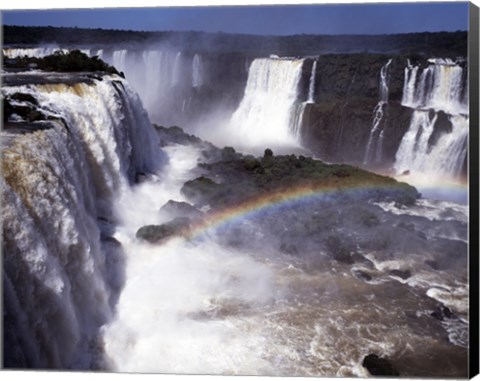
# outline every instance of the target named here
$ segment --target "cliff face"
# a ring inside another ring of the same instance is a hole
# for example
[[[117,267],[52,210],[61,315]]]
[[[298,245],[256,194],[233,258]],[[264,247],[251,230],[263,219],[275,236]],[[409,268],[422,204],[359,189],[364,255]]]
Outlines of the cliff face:
[[[412,113],[410,109],[401,105],[406,57],[399,56],[394,57],[383,55],[353,54],[349,55],[330,55],[322,56],[317,60],[315,92],[315,103],[307,104],[301,129],[301,143],[325,160],[335,162],[344,162],[360,165],[364,164],[366,151],[374,117],[374,110],[380,99],[380,73],[383,66],[392,58],[392,61],[388,68],[386,83],[388,87],[387,102],[384,107],[380,127],[384,130],[381,160],[373,165],[378,168],[391,166],[402,137],[408,129]]]
[[[348,163],[376,170],[393,169],[397,172],[440,173],[458,177],[460,162],[465,162],[468,130],[468,87],[466,62],[460,58],[435,58],[422,52],[414,54],[391,53],[373,54],[323,54],[319,56],[266,56],[260,51],[232,52],[181,49],[182,47],[152,45],[125,49],[108,47],[83,49],[88,56],[98,56],[119,70],[138,92],[153,122],[165,126],[179,125],[197,133],[216,131],[228,136],[241,131],[239,138],[258,145],[267,145],[289,141],[301,144],[326,161]],[[48,52],[47,48],[29,49],[5,49],[4,53],[10,60],[26,52],[41,56]],[[450,162],[440,158],[453,154],[455,158]]]

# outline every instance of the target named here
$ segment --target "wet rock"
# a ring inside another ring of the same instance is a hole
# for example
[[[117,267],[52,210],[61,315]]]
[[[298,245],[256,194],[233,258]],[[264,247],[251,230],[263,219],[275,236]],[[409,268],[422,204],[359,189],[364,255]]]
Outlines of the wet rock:
[[[174,236],[180,236],[186,234],[192,225],[191,219],[184,217],[179,217],[167,223],[160,225],[148,225],[141,228],[137,231],[136,236],[138,238],[147,241],[151,243],[163,243],[165,240]]]
[[[34,105],[38,105],[38,101],[31,95],[30,94],[20,93],[18,92],[13,94],[9,97],[12,99],[23,102],[28,102]]]
[[[457,318],[455,314],[447,307],[443,305],[439,305],[430,315],[436,319],[442,321],[446,319],[455,319]]]
[[[257,170],[261,168],[263,169],[260,162],[256,159],[252,157],[248,157],[243,160],[243,167],[248,171],[257,172]]]
[[[412,276],[410,270],[404,270],[394,269],[390,271],[389,270],[389,275],[398,277],[402,279],[407,279]]]
[[[147,180],[147,175],[145,173],[141,172],[137,172],[135,175],[135,183],[141,183]]]
[[[101,241],[105,243],[107,243],[111,245],[116,247],[120,247],[122,246],[120,242],[115,238],[111,236],[109,236],[102,234],[101,237]]]
[[[365,272],[360,270],[352,270],[353,274],[359,279],[367,282],[372,280],[372,276]]]
[[[224,161],[230,161],[235,160],[237,159],[239,155],[238,155],[233,147],[225,146],[221,151],[221,159]]]
[[[368,370],[371,375],[376,376],[399,376],[400,374],[393,366],[389,360],[385,358],[382,358],[375,354],[369,354],[363,359],[362,365]]]
[[[160,213],[166,213],[174,217],[187,217],[193,219],[200,218],[205,214],[190,204],[186,202],[181,202],[170,200],[160,208]]]
[[[200,177],[185,183],[180,192],[187,197],[187,198],[195,203],[204,204],[209,204],[211,200],[215,198],[222,192],[223,188],[222,184],[218,184],[209,178],[202,176]]]

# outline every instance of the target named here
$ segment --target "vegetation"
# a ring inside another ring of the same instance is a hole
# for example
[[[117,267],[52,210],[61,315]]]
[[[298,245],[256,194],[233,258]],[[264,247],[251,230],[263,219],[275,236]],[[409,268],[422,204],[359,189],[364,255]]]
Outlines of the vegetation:
[[[428,33],[430,32],[388,35],[318,35],[264,36],[237,34],[194,32],[174,32],[168,31],[152,32],[117,30],[45,27],[4,26],[4,45],[12,45],[54,43],[64,45],[95,44],[117,46],[119,41],[131,44],[166,41],[186,49],[249,53],[253,54],[310,55],[331,52],[383,52],[408,54],[413,52],[447,57],[466,56],[468,43],[466,31]]]
[[[6,68],[27,69],[32,67],[47,71],[64,72],[80,72],[84,71],[93,72],[100,71],[115,74],[119,74],[117,70],[100,59],[96,56],[90,57],[78,50],[73,50],[67,53],[59,50],[53,54],[42,58],[38,57],[29,57],[25,56],[10,60],[4,60],[4,67]]]
[[[331,165],[308,157],[292,155],[282,155],[276,156],[267,149],[266,154],[261,158],[256,158],[250,155],[245,156],[241,155],[237,159],[221,160],[216,162],[199,164],[201,168],[205,170],[205,175],[186,183],[182,189],[185,196],[198,205],[212,205],[220,208],[238,203],[260,195],[269,194],[276,194],[282,191],[298,187],[303,187],[313,189],[331,189],[346,190],[343,196],[352,197],[348,190],[355,188],[363,190],[355,192],[355,197],[381,199],[395,201],[404,204],[412,204],[418,196],[417,191],[412,187],[388,177],[382,176],[347,165]],[[366,216],[365,225],[375,225],[376,221]],[[215,182],[210,178],[222,179]]]

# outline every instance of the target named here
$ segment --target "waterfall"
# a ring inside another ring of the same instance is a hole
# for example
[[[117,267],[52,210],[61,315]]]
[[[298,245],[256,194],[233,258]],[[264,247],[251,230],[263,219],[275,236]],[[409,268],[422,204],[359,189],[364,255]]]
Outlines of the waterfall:
[[[373,149],[372,145],[374,144],[375,135],[380,129],[377,139],[377,143],[375,159],[376,162],[381,161],[381,155],[382,155],[384,131],[381,127],[381,122],[383,118],[385,109],[388,103],[388,69],[393,59],[390,59],[386,64],[382,66],[380,73],[380,80],[379,84],[380,92],[380,99],[373,112],[373,119],[369,137],[363,162],[365,165],[369,163],[371,159],[371,152]]]
[[[138,97],[124,80],[116,76],[103,76],[101,80],[93,79],[72,84],[9,85],[2,87],[2,94],[7,100],[14,93],[29,93],[38,103],[37,110],[48,116],[48,121],[28,125],[30,129],[34,126],[45,127],[31,133],[19,134],[6,129],[2,133],[2,212],[3,229],[4,329],[5,366],[12,367],[97,369],[102,366],[99,328],[112,319],[114,305],[122,284],[122,254],[117,244],[103,237],[110,234],[101,221],[116,220],[111,207],[112,199],[128,187],[137,172],[152,172],[163,159],[158,146],[158,140]]]
[[[173,67],[173,71],[171,79],[172,79],[172,83],[171,81],[172,86],[177,85],[180,83],[181,77],[182,54],[183,53],[179,52],[176,55]]]
[[[118,70],[123,72],[127,71],[127,50],[125,49],[121,49],[123,50],[114,51],[112,57],[112,65]]]
[[[293,143],[295,139],[292,132],[295,122],[295,111],[297,107],[299,87],[304,60],[294,59],[263,58],[254,60],[250,66],[244,96],[239,106],[232,116],[231,121],[231,126],[238,135],[252,144],[262,144],[262,142]]]
[[[50,55],[59,50],[66,53],[70,50],[68,49],[61,49],[57,46],[46,46],[48,47],[26,48],[3,48],[2,51],[4,56],[12,59],[15,58],[24,56],[37,57],[44,57]]]
[[[410,60],[407,60],[407,66],[404,70],[404,83],[402,99],[401,104],[404,105],[410,105],[414,103],[415,91],[415,85],[417,77],[417,73],[419,68],[416,65],[415,67],[411,65]]]
[[[401,143],[397,152],[395,166],[397,173],[401,173],[408,170],[412,167],[422,168],[428,159],[429,147],[428,142],[434,130],[434,126],[437,118],[437,114],[419,110],[414,112],[412,118],[409,129],[402,139]]]
[[[201,55],[195,54],[192,63],[192,86],[194,87],[198,87],[202,86],[203,82],[203,64],[201,59]]]
[[[408,171],[416,175],[443,176],[455,178],[461,174],[467,153],[469,120],[468,115],[468,97],[467,84],[465,72],[467,68],[449,59],[428,59],[428,66],[422,69],[408,62],[405,71],[402,105],[414,109],[409,129],[402,139],[396,155],[394,167],[398,174]],[[445,113],[452,131],[443,131],[435,143],[430,142],[430,137],[438,127],[436,125],[440,112]]]
[[[315,84],[316,72],[317,63],[316,59],[313,63],[312,68],[312,70],[309,83],[309,87],[308,98],[307,103],[314,103]]]
[[[293,135],[298,139],[300,139],[300,135],[303,124],[306,105],[315,103],[314,99],[315,87],[316,69],[317,65],[317,61],[315,60],[312,65],[312,69],[309,81],[308,97],[307,101],[297,105],[294,110],[293,129]]]
[[[427,67],[422,70],[419,77],[418,74],[420,68],[409,63],[405,69],[405,82],[402,101],[402,105],[413,108],[433,109],[437,111],[441,110],[452,115],[468,113],[468,101],[463,95],[464,86],[466,86],[463,74],[466,69],[450,60],[438,59],[430,59]]]
[[[127,50],[120,50],[114,51],[111,60],[106,57],[106,61],[122,71],[128,81],[136,90],[149,113],[151,120],[168,124],[173,123],[177,110],[173,107],[175,100],[171,92],[171,86],[180,84],[184,75],[183,71],[181,52],[174,52],[164,49],[157,50],[147,50],[139,52]]]

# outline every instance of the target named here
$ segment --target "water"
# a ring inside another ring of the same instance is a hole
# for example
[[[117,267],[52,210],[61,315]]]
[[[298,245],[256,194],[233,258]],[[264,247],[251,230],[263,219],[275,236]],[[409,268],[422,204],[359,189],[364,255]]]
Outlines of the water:
[[[9,352],[7,365],[67,369],[71,368],[94,369],[103,366],[97,354],[101,352],[98,331],[100,326],[114,317],[113,307],[121,285],[121,250],[102,238],[106,233],[96,219],[113,221],[110,199],[118,192],[127,188],[137,171],[147,172],[156,169],[162,158],[146,114],[137,96],[125,81],[117,77],[105,76],[102,81],[96,81],[92,84],[78,83],[73,85],[45,84],[22,86],[3,86],[2,91],[4,97],[18,92],[32,95],[40,104],[42,112],[54,119],[50,124],[52,128],[25,135],[11,134],[8,130],[2,133],[3,176],[2,181],[2,213],[4,246],[5,312],[6,326],[11,328],[5,339]]]
[[[390,202],[367,206],[383,220],[383,228],[370,233],[379,238],[397,236],[387,250],[366,250],[361,253],[368,259],[349,266],[330,260],[320,252],[314,257],[303,251],[293,256],[280,253],[269,229],[284,221],[287,226],[293,226],[289,219],[296,213],[307,218],[305,211],[290,209],[283,214],[272,213],[269,219],[239,219],[229,227],[237,237],[251,243],[234,247],[227,245],[229,230],[213,229],[192,240],[176,238],[163,245],[155,246],[136,240],[135,233],[142,225],[164,222],[158,211],[168,200],[185,201],[178,188],[191,177],[201,152],[192,147],[173,145],[165,148],[170,164],[158,180],[141,184],[123,194],[117,202],[120,217],[115,236],[122,244],[127,254],[125,287],[119,300],[115,320],[102,329],[106,354],[113,371],[241,375],[368,377],[368,373],[361,365],[364,356],[372,352],[394,359],[403,376],[435,374],[444,376],[458,374],[466,363],[466,333],[468,329],[468,285],[464,276],[467,267],[436,271],[424,263],[426,258],[433,260],[437,255],[433,247],[422,253],[404,243],[416,240],[389,229],[401,221],[414,224],[415,228],[426,233],[432,243],[441,236],[446,239],[465,240],[468,209],[451,203],[437,203],[422,199],[415,208],[401,208]],[[345,237],[364,233],[352,229],[349,222],[359,218],[355,205],[309,206],[309,210],[326,212],[329,207],[336,209],[340,222],[331,223],[331,231],[339,224]],[[462,319],[437,322],[429,315],[436,305],[439,300],[460,315]],[[412,276],[406,280],[390,274],[392,270],[411,270]],[[444,367],[439,359],[446,355],[452,362]],[[426,351],[437,360],[431,362],[421,354]],[[370,274],[371,280],[359,278],[358,273]],[[300,235],[299,240],[310,241]],[[445,334],[451,341],[442,339]]]
[[[373,119],[369,137],[367,144],[363,163],[366,164],[370,163],[372,151],[376,152],[374,158],[376,162],[380,162],[382,154],[384,131],[381,127],[381,122],[384,116],[384,110],[388,103],[388,69],[393,59],[390,59],[386,64],[382,66],[380,73],[379,87],[380,89],[380,99],[373,112]],[[378,132],[376,151],[373,147],[375,136]]]
[[[315,84],[316,72],[317,62],[316,60],[313,62],[311,76],[310,75],[309,85],[308,98],[307,102],[310,103],[315,103],[314,99],[315,93]]]
[[[468,101],[465,90],[465,77],[463,72],[465,68],[449,59],[431,59],[428,66],[420,71],[419,67],[412,66],[409,61],[405,71],[405,80],[403,92],[402,105],[412,108],[413,112],[409,129],[403,137],[397,152],[394,167],[397,173],[401,174],[407,171],[415,177],[428,176],[433,182],[442,179],[459,180],[463,173],[467,155],[469,123],[468,110]],[[451,130],[439,133],[439,138],[432,142],[432,138],[437,129],[437,122],[440,112],[445,113]]]
[[[200,87],[203,83],[204,79],[203,66],[203,62],[201,57],[199,54],[195,54],[193,59],[192,66],[192,86],[196,88],[196,87]]]
[[[295,206],[253,217],[241,218],[188,239],[177,237],[162,245],[150,245],[134,237],[141,226],[166,222],[167,218],[158,211],[168,200],[185,201],[180,189],[185,181],[198,176],[196,166],[201,157],[200,148],[170,144],[162,149],[138,97],[123,79],[109,75],[102,80],[68,86],[63,84],[11,85],[2,88],[3,96],[19,92],[31,94],[39,101],[42,112],[58,119],[51,129],[24,135],[3,132],[2,220],[4,224],[4,275],[7,341],[11,363],[40,367],[171,373],[368,377],[360,362],[369,352],[389,357],[405,377],[465,377],[467,368],[468,298],[467,253],[468,207],[455,204],[422,199],[410,208],[393,203],[317,203]],[[300,106],[297,95],[303,60],[270,58],[252,61],[245,95],[237,111],[238,121],[245,120],[242,144],[292,141],[292,117]],[[436,166],[447,149],[458,146],[447,154],[461,158],[467,120],[463,115],[449,115],[455,130],[440,137],[433,149],[428,145],[438,114],[419,109],[401,151],[407,169],[437,155],[428,165]],[[342,243],[352,244],[360,258],[350,265],[331,259],[322,243],[330,234],[340,237]],[[181,64],[181,55],[150,51],[142,56],[153,76],[164,62],[174,73]],[[437,320],[430,315],[441,304],[452,309],[457,318]],[[299,248],[294,256],[281,250],[282,242]],[[128,66],[128,54],[120,52],[114,58]],[[133,182],[140,172],[150,174],[141,184]],[[406,279],[398,275],[398,270],[411,273]],[[312,223],[325,224],[313,231]]]
[[[250,146],[272,144],[279,144],[296,145],[296,140],[291,130],[294,123],[294,111],[298,101],[299,86],[304,60],[272,58],[254,59],[251,64],[244,96],[238,108],[232,115],[229,130],[233,134],[239,137],[241,145]]]
[[[429,59],[429,65],[420,72],[420,76],[418,76],[420,68],[409,63],[405,69],[405,81],[402,105],[413,108],[433,109],[437,111],[441,110],[451,115],[468,114],[468,101],[463,98],[464,78],[463,72],[467,69],[450,60],[440,59]]]
[[[42,57],[53,54],[55,51],[59,50],[66,53],[70,50],[68,49],[60,49],[58,46],[52,45],[49,46],[32,48],[7,48],[1,49],[4,55],[9,58],[15,58],[24,56],[37,57]]]

